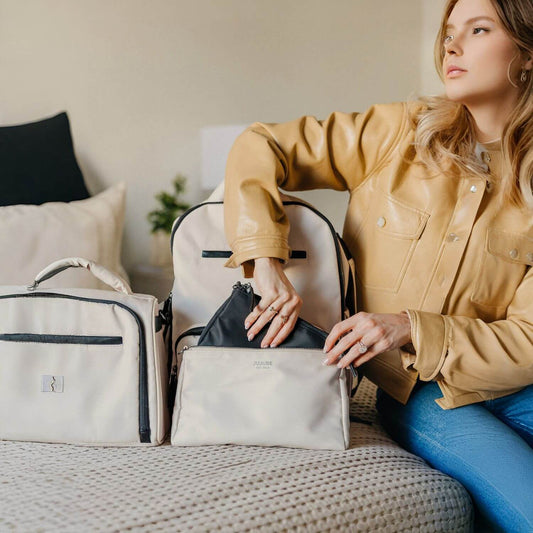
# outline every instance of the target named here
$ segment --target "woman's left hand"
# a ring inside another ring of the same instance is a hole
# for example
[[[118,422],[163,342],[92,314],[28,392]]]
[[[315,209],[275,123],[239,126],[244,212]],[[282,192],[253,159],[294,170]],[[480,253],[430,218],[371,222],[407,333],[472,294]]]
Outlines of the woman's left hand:
[[[411,330],[409,317],[405,312],[394,314],[383,314],[359,312],[334,326],[326,339],[324,347],[327,357],[324,361],[324,365],[336,364],[341,368],[346,368],[351,362],[357,367],[383,352],[397,348],[411,342]],[[345,354],[339,361],[340,355]]]

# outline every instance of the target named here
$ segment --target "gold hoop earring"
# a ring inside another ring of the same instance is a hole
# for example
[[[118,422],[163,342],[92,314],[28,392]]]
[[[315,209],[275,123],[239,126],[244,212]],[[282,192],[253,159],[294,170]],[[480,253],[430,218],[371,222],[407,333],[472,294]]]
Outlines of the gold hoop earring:
[[[510,83],[513,87],[518,88],[518,84],[517,86],[512,80],[510,74],[510,69],[512,64],[514,60],[518,57],[519,53],[517,53],[511,60],[508,66],[507,72],[507,76]]]

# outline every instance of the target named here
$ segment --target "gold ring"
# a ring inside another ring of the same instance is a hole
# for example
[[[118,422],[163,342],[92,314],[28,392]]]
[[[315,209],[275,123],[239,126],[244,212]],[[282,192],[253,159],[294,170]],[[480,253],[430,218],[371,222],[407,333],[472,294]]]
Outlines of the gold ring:
[[[280,319],[281,318],[283,324],[286,324],[288,322],[289,318],[289,316],[285,315],[280,315]]]
[[[273,312],[275,314],[279,313],[278,312],[273,306],[270,306],[268,309],[268,311]]]

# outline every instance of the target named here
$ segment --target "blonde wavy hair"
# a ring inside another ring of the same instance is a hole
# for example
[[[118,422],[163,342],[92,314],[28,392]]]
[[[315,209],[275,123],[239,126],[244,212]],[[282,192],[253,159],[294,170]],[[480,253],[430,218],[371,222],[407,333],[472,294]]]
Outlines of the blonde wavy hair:
[[[421,161],[434,170],[457,176],[462,170],[473,173],[485,179],[487,175],[483,166],[475,155],[476,142],[473,117],[464,105],[450,100],[443,96],[421,97],[411,109],[411,120],[415,131],[415,146]],[[519,100],[504,129],[501,140],[502,152],[502,202],[533,209],[533,122],[532,118],[533,104],[533,77],[531,70],[527,72],[526,82],[516,81],[520,89]],[[533,55],[533,0],[490,0],[510,38],[514,41],[520,50],[522,59]],[[445,51],[443,46],[447,21],[458,0],[448,0],[436,40],[434,52],[436,69],[442,81],[444,76],[442,65]]]

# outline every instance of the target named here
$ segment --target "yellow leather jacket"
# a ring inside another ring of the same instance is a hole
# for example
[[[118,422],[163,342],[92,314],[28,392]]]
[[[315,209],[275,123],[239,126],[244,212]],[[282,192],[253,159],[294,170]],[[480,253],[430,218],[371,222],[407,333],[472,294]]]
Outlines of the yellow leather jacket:
[[[422,165],[415,164],[419,159],[413,146],[414,132],[408,120],[407,103],[376,105],[364,113],[333,113],[323,122],[309,116],[281,124],[254,123],[237,139],[228,157],[225,190],[225,228],[233,254],[226,266],[236,267],[258,257],[276,257],[288,262],[288,226],[277,187],[290,191],[324,188],[350,191],[350,200],[342,235],[356,260],[358,309],[370,312],[409,312],[415,355],[399,350],[384,353],[364,365],[364,374],[398,400],[405,403],[417,379],[437,381],[444,397],[437,401],[442,408],[450,408],[510,394],[533,382],[533,213],[510,206],[502,208],[495,199],[498,194],[501,157],[500,149],[488,146],[481,155],[489,167],[486,181],[470,174],[456,179],[430,172]]]

